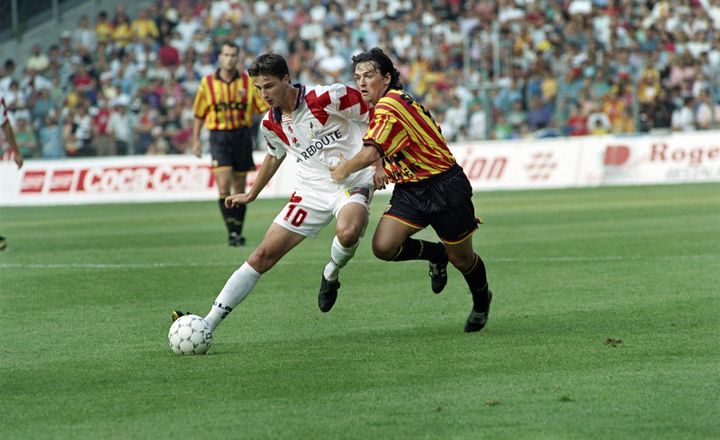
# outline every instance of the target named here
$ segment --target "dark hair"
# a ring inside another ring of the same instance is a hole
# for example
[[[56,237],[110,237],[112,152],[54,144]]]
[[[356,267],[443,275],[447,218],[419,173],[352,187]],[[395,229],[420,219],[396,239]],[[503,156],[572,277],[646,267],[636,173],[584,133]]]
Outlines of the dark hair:
[[[389,88],[402,90],[403,88],[399,78],[399,72],[395,67],[391,59],[379,48],[375,47],[368,51],[362,52],[352,57],[352,71],[354,72],[357,65],[361,63],[371,62],[380,73],[382,75],[390,74],[390,80]]]
[[[248,69],[248,74],[253,77],[256,77],[261,75],[266,76],[271,76],[283,79],[285,75],[289,75],[289,69],[286,60],[281,55],[273,53],[265,53],[267,54],[260,55],[251,65]]]
[[[231,48],[234,49],[239,55],[239,46],[234,41],[230,40],[226,41],[225,41],[221,44],[221,48],[226,46]]]

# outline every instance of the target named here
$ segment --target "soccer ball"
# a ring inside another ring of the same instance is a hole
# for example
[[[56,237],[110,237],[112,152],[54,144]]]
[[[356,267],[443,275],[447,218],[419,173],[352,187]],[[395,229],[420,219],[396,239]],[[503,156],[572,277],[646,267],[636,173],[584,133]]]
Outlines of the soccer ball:
[[[205,354],[212,344],[212,334],[206,321],[202,318],[196,315],[184,315],[174,321],[169,330],[168,336],[170,348],[178,355],[184,355]]]

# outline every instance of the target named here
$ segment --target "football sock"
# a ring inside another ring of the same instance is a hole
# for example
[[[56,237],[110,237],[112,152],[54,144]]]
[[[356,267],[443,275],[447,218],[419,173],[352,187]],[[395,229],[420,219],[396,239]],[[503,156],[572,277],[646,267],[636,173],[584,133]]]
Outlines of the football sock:
[[[422,240],[407,238],[403,243],[391,261],[423,260],[427,260],[433,262],[440,262],[445,254],[445,246],[440,243],[434,243]]]
[[[472,267],[468,271],[463,274],[472,295],[474,308],[477,311],[483,309],[487,300],[488,280],[487,282],[486,270],[485,266],[481,258],[475,253],[475,261]]]
[[[331,250],[331,255],[330,260],[324,269],[323,275],[326,280],[330,281],[337,280],[340,269],[345,266],[350,259],[354,256],[359,245],[359,241],[354,245],[350,247],[343,247],[336,235],[332,241]]]
[[[238,236],[242,236],[242,233],[244,222],[246,210],[246,205],[243,204],[235,208],[230,209],[230,217],[232,232],[236,233]]]
[[[256,284],[261,275],[246,262],[232,274],[219,294],[207,316],[204,318],[210,326],[212,332],[226,316],[241,302],[247,297]]]
[[[241,236],[243,227],[246,210],[246,205],[241,205],[235,208],[228,208],[225,206],[224,197],[218,200],[221,212],[229,234]]]

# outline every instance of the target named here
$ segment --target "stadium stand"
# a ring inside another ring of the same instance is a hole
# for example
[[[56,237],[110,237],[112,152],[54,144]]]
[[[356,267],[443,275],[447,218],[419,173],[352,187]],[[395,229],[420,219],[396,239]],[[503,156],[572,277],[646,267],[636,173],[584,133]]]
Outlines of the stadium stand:
[[[390,52],[397,61],[408,92],[421,98],[435,115],[449,141],[683,131],[717,128],[720,117],[718,75],[720,68],[720,0],[568,0],[426,1],[393,0],[323,1],[160,0],[137,4],[132,10],[123,3],[86,2],[62,16],[67,25],[45,35],[48,39],[23,38],[30,43],[19,56],[4,56],[0,63],[0,91],[12,109],[12,118],[30,130],[28,136],[41,140],[23,151],[29,157],[62,157],[125,154],[170,154],[188,152],[192,116],[192,99],[200,78],[214,70],[216,54],[222,41],[233,40],[242,48],[241,59],[245,67],[261,52],[272,51],[285,55],[297,77],[292,80],[308,84],[350,81],[349,60],[359,49],[378,46]]]

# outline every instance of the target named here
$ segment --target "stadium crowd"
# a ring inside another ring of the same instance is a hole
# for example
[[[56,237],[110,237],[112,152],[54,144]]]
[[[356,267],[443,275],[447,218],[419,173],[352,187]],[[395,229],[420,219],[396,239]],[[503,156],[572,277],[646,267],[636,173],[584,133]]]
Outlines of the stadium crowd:
[[[378,45],[397,60],[407,91],[420,98],[437,118],[448,141],[635,133],[657,130],[689,131],[716,127],[720,118],[718,78],[720,71],[720,0],[504,0],[482,1],[442,0],[415,2],[408,0],[259,0],[159,0],[131,17],[122,5],[93,17],[83,16],[75,29],[63,31],[58,42],[47,47],[35,45],[23,66],[8,57],[0,67],[0,91],[10,109],[17,140],[25,157],[53,158],[75,156],[189,153],[192,124],[192,100],[201,77],[213,72],[221,42],[232,39],[241,47],[241,63],[246,67],[259,53],[273,51],[287,57],[291,71],[300,73],[293,81],[311,84],[351,81],[350,58],[356,52]]]

